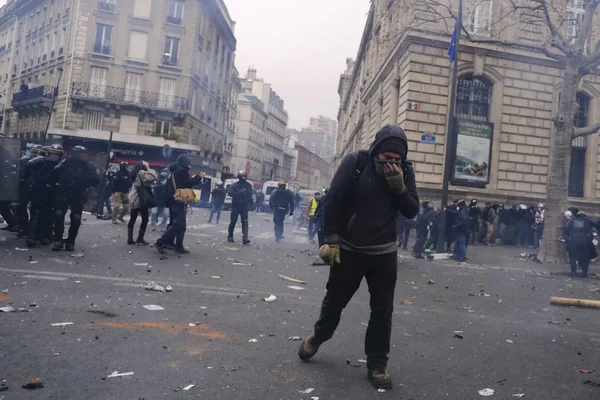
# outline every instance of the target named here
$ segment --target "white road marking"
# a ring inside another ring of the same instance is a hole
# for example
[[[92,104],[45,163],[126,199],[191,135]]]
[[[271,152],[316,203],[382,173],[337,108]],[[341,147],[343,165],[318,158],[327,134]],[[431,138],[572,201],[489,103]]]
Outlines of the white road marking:
[[[30,275],[25,275],[21,277],[23,278],[40,279],[50,280],[61,281],[67,280],[69,278],[63,277],[50,276]]]

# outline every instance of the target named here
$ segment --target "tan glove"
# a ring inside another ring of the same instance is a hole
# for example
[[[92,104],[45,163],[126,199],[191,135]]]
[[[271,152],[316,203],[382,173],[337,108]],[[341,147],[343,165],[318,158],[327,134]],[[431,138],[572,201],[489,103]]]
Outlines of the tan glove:
[[[320,248],[319,253],[320,258],[326,263],[333,267],[337,264],[341,264],[340,255],[340,249],[339,245],[335,244],[325,244]]]
[[[401,194],[406,191],[406,186],[404,180],[404,175],[402,169],[395,164],[385,164],[384,167],[384,171],[385,177],[389,187],[396,193]]]

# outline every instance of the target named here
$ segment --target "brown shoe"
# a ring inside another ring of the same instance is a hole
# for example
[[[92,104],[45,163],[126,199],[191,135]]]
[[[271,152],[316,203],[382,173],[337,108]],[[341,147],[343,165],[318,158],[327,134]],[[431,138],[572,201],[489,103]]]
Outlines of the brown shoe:
[[[306,361],[307,361],[311,358],[318,352],[319,346],[312,344],[311,343],[314,337],[312,334],[311,336],[305,339],[302,343],[298,352],[298,354],[301,360]]]
[[[381,368],[375,368],[368,371],[368,378],[377,389],[392,390],[392,382],[391,378],[384,368],[380,367]]]

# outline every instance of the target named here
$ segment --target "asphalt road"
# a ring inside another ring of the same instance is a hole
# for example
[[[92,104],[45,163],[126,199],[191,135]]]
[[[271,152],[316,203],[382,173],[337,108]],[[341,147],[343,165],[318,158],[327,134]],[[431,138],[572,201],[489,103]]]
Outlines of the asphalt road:
[[[299,342],[288,338],[308,335],[318,315],[329,267],[309,265],[315,258],[316,246],[307,244],[305,231],[293,232],[288,222],[285,242],[274,243],[270,214],[251,214],[251,246],[225,244],[227,212],[218,226],[206,224],[205,210],[196,210],[189,219],[186,243],[192,253],[181,257],[170,252],[165,260],[151,247],[125,245],[125,227],[86,216],[76,248],[82,258],[41,248],[19,251],[25,242],[5,234],[7,241],[0,241],[0,302],[0,307],[26,308],[29,312],[0,313],[0,384],[9,389],[0,392],[0,399],[153,399],[196,398],[221,400],[252,399],[480,399],[479,390],[489,388],[495,391],[491,399],[513,399],[517,393],[530,400],[600,399],[600,310],[550,306],[550,295],[600,300],[598,281],[572,280],[562,274],[567,267],[538,265],[519,258],[519,249],[470,247],[471,263],[416,261],[406,251],[399,255],[399,270],[389,370],[397,387],[389,393],[376,393],[366,378],[363,347],[366,322],[369,316],[368,293],[364,284],[346,310],[336,334],[310,363],[302,363],[296,355]],[[170,293],[148,291],[142,288],[150,281],[174,287]],[[32,381],[43,382],[43,389],[25,390],[20,386]],[[279,278],[279,273],[302,280],[307,284],[294,283]],[[133,372],[133,376],[106,378],[113,372]],[[160,305],[164,310],[149,311],[144,305]],[[272,293],[278,298],[273,303],[262,301]],[[191,384],[196,385],[188,391],[174,391]],[[72,322],[63,327],[50,324]],[[599,272],[593,264],[590,272]]]

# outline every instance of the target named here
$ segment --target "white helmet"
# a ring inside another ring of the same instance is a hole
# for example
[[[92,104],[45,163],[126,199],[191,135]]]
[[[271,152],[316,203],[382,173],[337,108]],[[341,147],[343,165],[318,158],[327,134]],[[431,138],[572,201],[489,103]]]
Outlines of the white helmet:
[[[523,204],[522,204],[518,207],[522,210],[527,210],[527,206]]]
[[[543,203],[538,203],[537,207],[540,208],[544,208],[544,207]]]
[[[570,218],[572,217],[572,213],[571,211],[567,211],[564,213],[564,217],[566,218]]]

